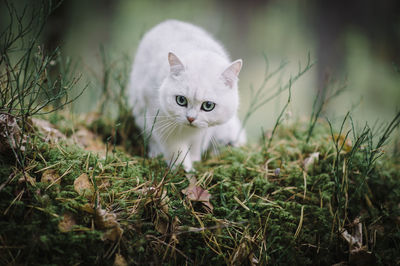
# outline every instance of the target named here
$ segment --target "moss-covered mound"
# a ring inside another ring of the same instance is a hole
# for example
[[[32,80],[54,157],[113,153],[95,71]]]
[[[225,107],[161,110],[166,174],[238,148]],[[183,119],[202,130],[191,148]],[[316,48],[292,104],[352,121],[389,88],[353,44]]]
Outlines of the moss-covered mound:
[[[342,134],[332,132],[327,124],[318,123],[310,140],[306,141],[307,127],[302,123],[279,127],[270,145],[266,142],[241,148],[222,148],[219,155],[209,155],[196,165],[197,172],[187,174],[179,167],[170,170],[161,158],[153,159],[128,155],[111,139],[105,144],[100,144],[90,151],[93,146],[82,140],[89,131],[62,129],[66,118],[54,118],[64,135],[36,128],[30,138],[31,148],[26,151],[26,168],[20,169],[10,154],[3,154],[0,167],[0,264],[41,264],[73,265],[114,264],[219,265],[223,264],[248,265],[282,264],[287,265],[328,265],[336,263],[393,265],[400,263],[400,166],[386,154],[376,160],[383,151],[374,151],[356,135],[351,140]]]

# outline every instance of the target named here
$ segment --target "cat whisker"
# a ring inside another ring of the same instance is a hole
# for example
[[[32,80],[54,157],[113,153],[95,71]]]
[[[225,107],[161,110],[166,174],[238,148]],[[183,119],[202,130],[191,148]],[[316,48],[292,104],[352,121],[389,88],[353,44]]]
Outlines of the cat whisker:
[[[172,119],[164,119],[162,120],[156,121],[156,122],[152,124],[152,126],[147,128],[142,131],[142,133],[145,133],[143,132],[147,130],[149,131],[154,130],[152,131],[157,130],[160,128],[164,125],[172,121],[170,120]]]
[[[175,121],[173,121],[170,123],[165,127],[164,127],[162,131],[160,131],[161,138],[161,142],[165,143],[168,139],[172,132],[174,132],[175,129],[177,124],[179,124]]]
[[[172,124],[176,122],[172,120],[167,120],[169,121],[164,121],[158,125],[158,126],[154,128],[154,130],[160,132],[164,130],[170,126]]]
[[[217,157],[219,154],[219,152],[218,143],[214,136],[212,136],[210,140],[211,140],[211,145],[214,153]]]
[[[178,115],[167,115],[163,116],[147,116],[144,118],[153,119],[155,118],[156,120],[165,118],[169,119],[178,117]]]
[[[172,129],[171,129],[166,137],[166,141],[168,139],[172,132],[174,132],[176,127],[178,123],[176,122],[172,125]]]
[[[146,127],[143,131],[142,129],[142,132],[138,135],[141,136],[145,134],[148,134],[149,135],[156,131],[160,131],[160,129],[161,129],[167,125],[168,123],[167,124],[164,120],[164,123],[160,125],[154,126],[147,128]],[[155,123],[158,124],[160,124],[160,122]]]
[[[147,115],[144,117],[149,118],[172,118],[170,117],[174,118],[180,116],[178,115],[171,115],[165,114],[167,115],[163,115],[157,114],[159,115]]]

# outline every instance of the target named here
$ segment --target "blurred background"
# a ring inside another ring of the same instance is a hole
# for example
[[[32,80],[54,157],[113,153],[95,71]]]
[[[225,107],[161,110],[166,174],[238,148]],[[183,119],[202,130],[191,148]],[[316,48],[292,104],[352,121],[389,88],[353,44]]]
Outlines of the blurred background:
[[[333,121],[339,121],[350,110],[360,126],[367,122],[371,125],[377,122],[389,121],[400,107],[400,74],[395,67],[400,65],[400,0],[375,1],[355,0],[351,1],[339,0],[333,1],[301,0],[205,0],[199,1],[177,0],[88,0],[84,1],[68,0],[61,5],[50,18],[45,30],[44,39],[45,47],[51,49],[60,46],[64,55],[80,59],[81,72],[90,83],[89,88],[73,107],[73,111],[84,112],[95,110],[101,91],[99,81],[102,72],[101,45],[115,64],[124,61],[129,68],[140,40],[144,33],[158,23],[171,18],[186,21],[203,27],[222,43],[233,59],[243,58],[244,66],[240,75],[240,92],[241,96],[240,117],[244,117],[251,102],[251,88],[256,89],[262,84],[265,74],[266,63],[264,55],[268,58],[270,70],[276,69],[283,61],[288,63],[284,70],[267,83],[266,94],[298,73],[299,63],[303,66],[307,63],[308,54],[317,63],[292,86],[292,100],[285,118],[296,119],[308,119],[318,91],[323,92],[327,82],[336,80],[336,86],[347,84],[346,91],[330,102],[323,115],[329,117]],[[287,99],[287,91],[270,101],[252,115],[246,126],[249,137],[254,140],[259,137],[261,128],[267,130],[272,128]]]

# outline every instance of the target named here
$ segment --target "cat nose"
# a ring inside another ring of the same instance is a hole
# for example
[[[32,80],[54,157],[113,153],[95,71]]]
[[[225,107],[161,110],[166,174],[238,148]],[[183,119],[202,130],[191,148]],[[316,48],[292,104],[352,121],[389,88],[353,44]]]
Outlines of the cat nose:
[[[187,121],[188,119],[189,123],[191,123],[196,119],[193,117],[187,116]]]

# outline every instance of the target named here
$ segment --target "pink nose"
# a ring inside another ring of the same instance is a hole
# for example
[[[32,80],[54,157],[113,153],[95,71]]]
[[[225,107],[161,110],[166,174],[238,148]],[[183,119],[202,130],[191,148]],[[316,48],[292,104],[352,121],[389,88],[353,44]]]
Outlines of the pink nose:
[[[187,120],[191,123],[195,120],[195,118],[187,116]]]

